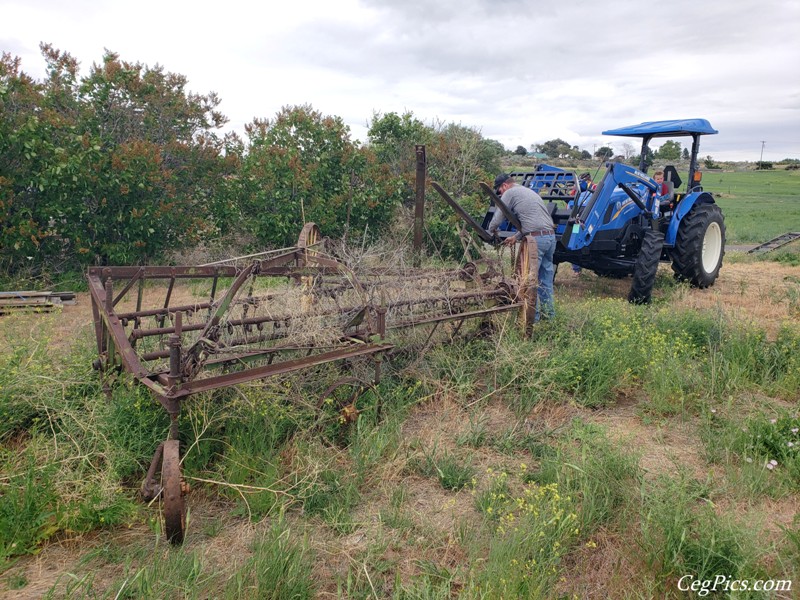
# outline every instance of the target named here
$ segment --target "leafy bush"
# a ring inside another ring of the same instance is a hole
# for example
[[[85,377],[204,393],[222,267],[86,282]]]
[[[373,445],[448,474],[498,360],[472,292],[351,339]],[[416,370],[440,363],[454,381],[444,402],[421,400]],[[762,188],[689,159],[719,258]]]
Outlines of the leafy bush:
[[[283,108],[272,121],[257,119],[247,127],[249,143],[242,165],[241,182],[245,200],[243,210],[249,215],[248,224],[261,244],[284,246],[293,245],[305,221],[317,223],[326,236],[341,237],[349,230],[361,232],[367,229],[375,235],[389,225],[394,210],[399,203],[400,182],[389,173],[387,166],[378,164],[370,151],[360,147],[350,139],[349,129],[339,117],[324,116],[308,105]]]
[[[107,52],[86,77],[78,78],[78,62],[69,55],[42,44],[49,75],[44,82],[35,82],[20,70],[20,61],[5,54],[0,62],[0,152],[5,157],[0,172],[0,258],[12,272],[25,268],[71,271],[88,264],[129,264],[162,258],[167,250],[195,243],[202,237],[225,231],[233,216],[222,209],[229,204],[220,181],[236,167],[235,153],[222,157],[226,143],[211,132],[226,121],[215,109],[220,101],[213,93],[205,96],[185,92],[186,77],[120,60],[117,54]]]

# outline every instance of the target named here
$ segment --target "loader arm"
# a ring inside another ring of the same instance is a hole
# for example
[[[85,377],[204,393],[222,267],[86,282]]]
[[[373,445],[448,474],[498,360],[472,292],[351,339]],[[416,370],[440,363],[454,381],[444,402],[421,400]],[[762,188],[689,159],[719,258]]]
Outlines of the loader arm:
[[[620,163],[607,163],[607,168],[603,178],[587,201],[581,205],[576,205],[561,239],[562,246],[570,250],[579,250],[590,245],[609,210],[610,206],[617,205],[619,211],[628,204],[628,200],[634,204],[640,213],[648,219],[655,219],[658,215],[658,204],[655,200],[655,194],[660,187],[651,178],[634,167]]]

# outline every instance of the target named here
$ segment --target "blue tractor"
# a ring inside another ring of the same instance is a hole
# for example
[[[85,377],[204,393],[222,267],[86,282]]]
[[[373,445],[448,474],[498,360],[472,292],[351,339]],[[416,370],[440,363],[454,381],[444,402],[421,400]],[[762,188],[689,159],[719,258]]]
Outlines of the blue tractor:
[[[581,190],[582,181],[576,173],[541,164],[532,172],[512,174],[518,182],[535,190],[547,203],[554,221],[558,242],[554,263],[568,262],[603,276],[616,277],[634,276],[628,300],[635,303],[649,303],[659,263],[669,261],[677,278],[701,289],[713,285],[718,276],[724,254],[725,236],[724,218],[712,195],[701,187],[702,174],[697,167],[700,136],[719,133],[704,118],[640,123],[634,126],[606,131],[602,134],[642,138],[639,168],[617,162],[606,163],[604,176],[594,189]],[[673,165],[664,168],[664,185],[656,182],[646,174],[650,142],[653,138],[691,136],[693,140],[686,186]],[[484,241],[497,243],[515,231],[511,222],[493,239],[485,230],[495,210],[508,211],[487,184],[482,188],[490,195],[491,205],[481,224],[468,221]],[[464,211],[458,207],[457,211],[465,218]]]

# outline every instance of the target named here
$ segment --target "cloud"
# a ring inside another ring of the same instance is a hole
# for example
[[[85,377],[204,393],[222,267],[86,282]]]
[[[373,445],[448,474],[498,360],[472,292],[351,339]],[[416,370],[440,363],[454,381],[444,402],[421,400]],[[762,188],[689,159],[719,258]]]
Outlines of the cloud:
[[[123,59],[160,65],[188,76],[190,90],[219,92],[230,127],[240,131],[254,117],[271,118],[283,105],[309,103],[322,113],[340,115],[362,141],[372,112],[413,111],[419,119],[453,121],[476,128],[512,149],[558,137],[585,148],[619,141],[601,136],[603,130],[649,120],[706,117],[721,133],[703,138],[703,151],[721,159],[752,159],[753,141],[767,140],[765,155],[775,149],[774,159],[800,155],[800,81],[794,74],[800,57],[796,33],[800,24],[800,4],[793,0],[732,0],[724,4],[679,0],[653,5],[627,0],[613,0],[609,3],[517,0],[404,0],[344,0],[336,3],[317,0],[256,4],[235,0],[222,4],[201,0],[192,3],[143,0],[136,4],[83,0],[81,4],[31,0],[23,4],[0,0],[2,49],[23,57],[23,68],[35,76],[44,74],[37,43],[44,40],[80,59],[85,68],[102,57],[103,47],[119,52]]]

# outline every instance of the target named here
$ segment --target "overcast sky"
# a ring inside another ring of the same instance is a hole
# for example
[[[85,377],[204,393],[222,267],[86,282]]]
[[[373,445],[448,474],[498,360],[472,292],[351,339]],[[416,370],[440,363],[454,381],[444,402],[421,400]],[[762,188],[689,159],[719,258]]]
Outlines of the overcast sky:
[[[283,106],[308,103],[324,114],[340,116],[351,128],[352,138],[366,141],[366,125],[374,112],[409,111],[427,123],[437,120],[478,128],[485,137],[500,140],[509,150],[559,137],[584,149],[610,144],[620,153],[626,138],[603,137],[599,132],[645,121],[699,117],[708,119],[720,134],[702,137],[701,154],[720,160],[758,160],[763,147],[764,161],[800,156],[800,2],[796,0],[663,0],[659,2],[624,0],[587,1],[579,0],[362,0],[224,1],[0,0],[0,50],[21,57],[23,70],[40,80],[45,74],[38,43],[47,42],[79,59],[84,74],[109,48],[126,61],[156,65],[188,77],[191,92],[217,92],[223,100],[220,109],[231,120],[225,128],[239,131],[255,117],[270,118]]]

